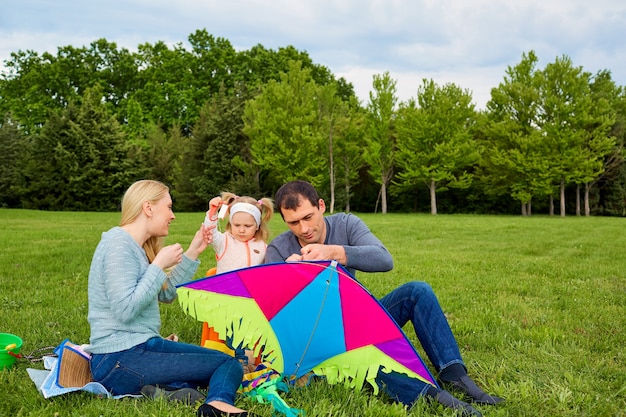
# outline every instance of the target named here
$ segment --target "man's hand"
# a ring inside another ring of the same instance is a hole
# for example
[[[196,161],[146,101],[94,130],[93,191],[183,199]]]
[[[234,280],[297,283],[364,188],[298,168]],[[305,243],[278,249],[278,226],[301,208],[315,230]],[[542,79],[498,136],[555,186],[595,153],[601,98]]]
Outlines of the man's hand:
[[[308,261],[331,260],[335,260],[344,265],[346,264],[347,258],[343,246],[338,245],[308,244],[301,248],[301,255],[295,254],[286,259],[287,262],[294,261]]]
[[[287,262],[296,262],[301,261],[303,260],[303,256],[298,254],[293,254],[284,260]]]

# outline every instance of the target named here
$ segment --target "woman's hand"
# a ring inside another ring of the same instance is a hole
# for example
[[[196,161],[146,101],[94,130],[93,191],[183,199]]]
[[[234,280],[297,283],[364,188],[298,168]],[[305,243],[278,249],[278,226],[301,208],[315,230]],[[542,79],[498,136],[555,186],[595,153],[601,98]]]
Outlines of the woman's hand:
[[[164,271],[178,264],[182,261],[183,251],[182,246],[178,243],[174,243],[176,244],[169,245],[162,248],[156,256],[152,263],[157,265]]]
[[[213,233],[217,226],[218,225],[214,224],[208,226],[204,223],[204,228],[200,230],[202,230],[203,236],[208,245],[212,243],[214,238]]]
[[[199,256],[207,247],[212,241],[213,237],[213,230],[217,226],[213,225],[207,228],[203,223],[200,228],[196,233],[190,244],[189,248],[185,253],[186,256],[192,260],[196,260]]]
[[[178,342],[179,339],[177,335],[175,334],[170,334],[170,335],[164,338],[164,339],[169,340],[174,342]]]

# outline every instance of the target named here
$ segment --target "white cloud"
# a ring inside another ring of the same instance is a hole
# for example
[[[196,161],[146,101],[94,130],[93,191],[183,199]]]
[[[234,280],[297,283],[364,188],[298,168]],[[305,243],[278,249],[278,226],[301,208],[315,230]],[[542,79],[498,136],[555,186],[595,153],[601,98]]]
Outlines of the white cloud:
[[[602,69],[610,69],[617,84],[626,85],[626,47],[623,43],[626,33],[626,4],[615,0],[510,0],[506,1],[480,0],[277,0],[270,2],[262,0],[181,0],[174,2],[163,0],[68,0],[53,2],[45,0],[21,0],[5,8],[0,16],[0,63],[9,58],[11,52],[26,50],[56,52],[57,47],[69,45],[80,47],[102,38],[133,51],[139,44],[159,42],[187,44],[187,37],[198,29],[205,29],[213,36],[227,38],[237,49],[247,49],[257,44],[273,49],[289,45],[308,52],[316,63],[324,65],[353,84],[360,99],[366,101],[374,75],[388,71],[397,82],[398,94],[402,101],[414,96],[424,77],[440,84],[452,82],[473,92],[475,102],[481,108],[488,99],[490,90],[502,81],[506,67],[518,64],[523,53],[534,49],[540,60],[540,68],[562,55],[568,55],[574,64],[592,73]]]

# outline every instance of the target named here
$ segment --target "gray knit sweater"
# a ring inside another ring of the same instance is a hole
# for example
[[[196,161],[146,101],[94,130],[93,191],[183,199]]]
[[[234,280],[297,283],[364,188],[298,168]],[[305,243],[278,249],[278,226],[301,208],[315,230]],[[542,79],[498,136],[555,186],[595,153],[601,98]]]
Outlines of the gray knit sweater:
[[[126,231],[119,227],[115,227],[102,234],[102,238],[96,249],[92,261],[88,281],[88,298],[89,302],[88,319],[91,329],[90,345],[85,350],[97,354],[122,351],[144,342],[153,337],[160,336],[160,312],[158,302],[172,302],[176,297],[176,285],[186,282],[192,279],[200,263],[183,256],[182,262],[170,271],[167,275],[157,266],[149,263],[145,252]],[[166,279],[168,287],[165,291],[161,288]]]
[[[391,255],[379,239],[374,235],[360,218],[351,214],[337,213],[324,218],[327,233],[324,244],[344,246],[347,258],[346,268],[354,275],[357,270],[368,272],[384,272],[393,269],[393,260]],[[268,246],[266,254],[265,263],[282,262],[293,254],[300,254],[301,246],[297,238],[291,231],[287,231],[273,239]]]

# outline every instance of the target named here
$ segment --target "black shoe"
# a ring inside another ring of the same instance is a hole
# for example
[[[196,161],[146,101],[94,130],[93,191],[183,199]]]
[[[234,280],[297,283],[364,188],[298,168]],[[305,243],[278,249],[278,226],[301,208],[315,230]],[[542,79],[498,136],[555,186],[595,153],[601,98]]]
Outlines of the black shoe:
[[[176,401],[191,405],[197,402],[206,400],[206,396],[197,390],[192,388],[182,388],[178,389],[160,386],[161,385],[144,385],[141,390],[141,394],[148,398],[153,399],[163,398],[169,401]]]
[[[505,401],[503,398],[498,397],[487,394],[483,390],[479,388],[469,376],[465,375],[460,377],[459,380],[453,381],[444,381],[443,384],[448,386],[467,395],[473,403],[481,404],[494,405]]]
[[[437,402],[449,408],[459,411],[463,417],[482,417],[481,413],[469,404],[458,399],[454,397],[448,392],[444,390],[442,390],[437,393],[435,397],[427,397],[432,398]]]
[[[197,416],[200,417],[259,417],[256,415],[245,411],[237,413],[230,413],[222,411],[216,408],[211,405],[205,403],[200,406],[197,411]]]

